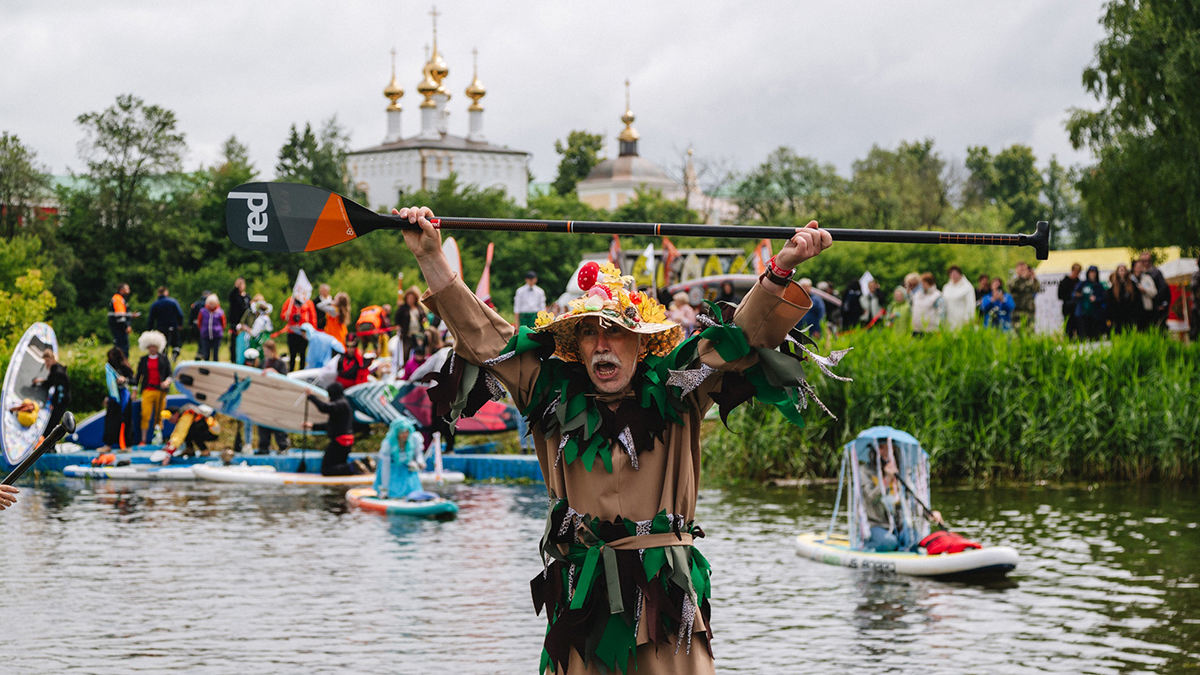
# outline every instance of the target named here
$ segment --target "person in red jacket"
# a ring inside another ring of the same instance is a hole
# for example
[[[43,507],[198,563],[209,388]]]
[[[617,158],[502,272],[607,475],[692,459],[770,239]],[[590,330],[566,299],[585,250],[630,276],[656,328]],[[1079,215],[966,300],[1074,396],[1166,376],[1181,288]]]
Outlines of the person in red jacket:
[[[293,371],[306,368],[305,357],[308,341],[301,329],[302,325],[306,323],[316,326],[317,322],[317,316],[315,306],[308,297],[299,297],[293,294],[283,305],[280,316],[285,324],[287,332],[287,341],[290,358],[289,368]]]
[[[346,341],[346,351],[338,361],[336,380],[346,389],[368,381],[369,369],[373,359],[365,358],[359,347],[359,340],[357,334],[350,334]]]

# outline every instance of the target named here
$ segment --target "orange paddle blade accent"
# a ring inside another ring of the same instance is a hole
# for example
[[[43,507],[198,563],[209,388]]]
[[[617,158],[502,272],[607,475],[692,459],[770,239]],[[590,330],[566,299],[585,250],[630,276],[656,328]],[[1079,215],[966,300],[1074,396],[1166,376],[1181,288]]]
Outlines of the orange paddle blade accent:
[[[341,197],[336,194],[331,194],[315,224],[305,249],[307,251],[319,250],[349,241],[357,236],[349,220]]]

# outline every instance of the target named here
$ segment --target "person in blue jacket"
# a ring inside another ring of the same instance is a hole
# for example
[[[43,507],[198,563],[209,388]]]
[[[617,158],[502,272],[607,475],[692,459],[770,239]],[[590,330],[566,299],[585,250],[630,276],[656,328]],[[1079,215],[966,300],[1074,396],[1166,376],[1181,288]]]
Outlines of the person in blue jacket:
[[[1004,290],[1003,281],[998,278],[992,281],[992,290],[990,294],[983,297],[980,303],[980,310],[983,315],[985,327],[994,327],[1004,331],[1012,330],[1012,315],[1015,307],[1015,303],[1011,295]]]
[[[402,415],[390,423],[388,431],[381,446],[374,487],[380,498],[404,499],[413,493],[422,491],[419,475],[423,445],[422,435],[417,432],[414,420]]]

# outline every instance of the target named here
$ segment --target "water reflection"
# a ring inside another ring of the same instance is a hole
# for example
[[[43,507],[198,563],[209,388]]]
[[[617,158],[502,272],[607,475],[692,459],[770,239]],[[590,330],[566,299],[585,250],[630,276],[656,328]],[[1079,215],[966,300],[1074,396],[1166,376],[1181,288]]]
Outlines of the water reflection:
[[[225,673],[248,669],[261,673],[373,671],[382,672],[534,673],[545,623],[531,612],[527,581],[541,568],[535,553],[547,501],[543,488],[477,485],[444,488],[462,507],[457,520],[441,522],[347,510],[343,490],[187,483],[145,484],[64,480],[25,488],[17,507],[0,515],[0,590],[6,674],[74,670],[92,673],[165,672]],[[1200,658],[1200,531],[1195,490],[1156,487],[941,489],[937,505],[958,530],[987,544],[1016,546],[1023,560],[1012,582],[980,586],[863,573],[798,558],[790,541],[800,530],[825,529],[834,494],[829,488],[704,491],[697,516],[709,535],[699,543],[714,567],[714,647],[721,672],[775,673],[868,671],[913,673],[1188,672]]]

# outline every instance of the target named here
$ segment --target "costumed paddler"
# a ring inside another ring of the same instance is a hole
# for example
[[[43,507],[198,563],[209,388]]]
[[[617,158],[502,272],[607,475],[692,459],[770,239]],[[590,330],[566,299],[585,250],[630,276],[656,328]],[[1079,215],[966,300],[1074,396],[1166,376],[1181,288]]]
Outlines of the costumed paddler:
[[[405,499],[411,496],[424,497],[419,475],[423,443],[421,435],[417,432],[416,425],[412,419],[402,415],[392,421],[380,449],[374,488],[379,498]]]
[[[584,266],[579,281],[586,295],[570,302],[562,316],[540,313],[534,327],[516,328],[477,298],[456,274],[442,252],[440,234],[429,222],[433,212],[423,206],[394,212],[421,227],[403,234],[430,287],[422,301],[448,325],[455,338],[455,354],[437,375],[430,396],[438,413],[469,414],[507,389],[528,421],[549,495],[548,523],[540,546],[544,567],[531,582],[535,610],[546,613],[549,621],[539,667],[540,673],[712,673],[709,563],[693,544],[704,534],[694,519],[700,476],[700,427],[706,410],[716,402],[723,414],[752,398],[777,408],[792,422],[802,424],[801,410],[814,395],[801,366],[805,359],[816,361],[825,373],[842,356],[821,357],[808,350],[803,333],[791,330],[812,304],[806,291],[789,280],[794,267],[832,245],[831,237],[814,222],[798,230],[738,306],[728,306],[701,319],[701,332],[685,341],[681,327],[666,320],[664,307],[646,294],[629,290],[630,280],[609,264]]]

